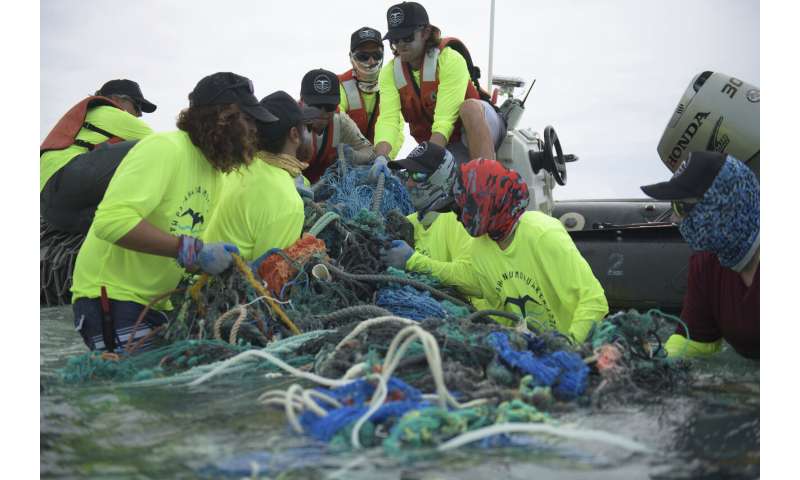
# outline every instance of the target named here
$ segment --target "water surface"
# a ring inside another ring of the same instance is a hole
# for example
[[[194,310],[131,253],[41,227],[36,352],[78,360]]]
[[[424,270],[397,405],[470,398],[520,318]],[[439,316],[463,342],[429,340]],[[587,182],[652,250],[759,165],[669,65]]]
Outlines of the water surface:
[[[197,388],[180,385],[144,386],[133,384],[78,386],[65,385],[56,374],[70,356],[86,352],[83,344],[73,327],[70,307],[40,309],[40,381],[41,475],[45,478],[210,478],[251,476],[251,465],[258,465],[258,478],[469,479],[495,478],[522,479],[542,478],[591,479],[647,478],[660,479],[697,478],[758,478],[760,455],[759,364],[738,357],[729,347],[714,358],[695,365],[693,376],[696,386],[690,394],[661,399],[652,404],[590,410],[584,407],[558,417],[561,422],[575,426],[609,431],[642,442],[655,450],[655,454],[634,454],[609,446],[541,437],[524,438],[525,447],[490,450],[466,447],[450,453],[412,461],[389,458],[380,450],[345,453],[327,453],[325,447],[290,431],[282,411],[267,409],[255,401],[266,388],[284,388],[293,381],[287,378],[268,380],[257,374],[221,376]]]

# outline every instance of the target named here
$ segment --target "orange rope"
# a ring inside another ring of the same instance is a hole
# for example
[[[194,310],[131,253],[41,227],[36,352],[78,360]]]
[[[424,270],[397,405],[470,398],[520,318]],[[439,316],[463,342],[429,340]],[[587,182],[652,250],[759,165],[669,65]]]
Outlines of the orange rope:
[[[271,297],[254,277],[249,267],[243,259],[238,254],[232,254],[232,255],[237,267],[257,293],[267,301],[270,307],[278,316],[284,325],[295,335],[302,333],[298,328],[280,307],[277,303],[273,301]]]

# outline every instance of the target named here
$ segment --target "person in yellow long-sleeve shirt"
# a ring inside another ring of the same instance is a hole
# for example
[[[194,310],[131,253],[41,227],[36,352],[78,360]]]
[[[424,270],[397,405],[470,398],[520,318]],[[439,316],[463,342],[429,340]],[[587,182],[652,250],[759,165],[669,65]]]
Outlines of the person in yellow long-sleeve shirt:
[[[451,210],[453,173],[455,166],[453,155],[441,146],[428,142],[423,142],[410,152],[407,158],[391,162],[388,167],[399,172],[399,176],[404,182],[413,205],[416,211],[407,216],[414,229],[414,249],[400,241],[395,241],[395,247],[383,253],[383,261],[389,266],[414,272],[430,274],[446,284],[457,286],[461,284],[457,268],[450,267],[451,262],[466,265],[470,264],[470,247],[473,240],[458,220],[456,214]],[[471,303],[476,304],[477,298],[470,298]]]
[[[251,80],[230,72],[220,72],[203,78],[189,95],[189,107],[178,114],[177,131],[151,134],[133,147],[119,165],[98,208],[93,222],[77,257],[71,291],[75,326],[89,349],[121,352],[128,340],[142,339],[166,320],[164,311],[173,308],[167,298],[156,302],[144,317],[144,322],[134,331],[134,324],[146,305],[177,286],[184,271],[218,274],[230,267],[235,245],[219,243],[205,243],[200,240],[218,202],[222,175],[250,163],[257,148],[256,120],[267,122],[278,121],[276,117],[258,103]],[[142,349],[147,349],[149,341],[143,340]]]
[[[128,79],[109,80],[93,95],[85,98],[72,107],[55,125],[40,146],[40,214],[45,223],[61,231],[81,233],[88,231],[96,210],[115,171],[124,157],[137,141],[154,132],[141,118],[142,112],[149,113],[156,111],[156,105],[145,99],[138,84]]]
[[[269,250],[275,248],[285,249],[300,238],[304,220],[304,205],[296,189],[295,179],[307,165],[296,158],[297,151],[307,140],[310,133],[306,128],[302,109],[287,92],[277,91],[262,99],[261,104],[281,119],[277,122],[258,125],[261,151],[257,154],[255,161],[245,169],[229,174],[225,177],[220,203],[208,228],[205,239],[214,242],[227,242],[236,245],[245,260],[252,261]]]
[[[463,43],[454,38],[442,38],[438,28],[430,24],[425,8],[417,2],[404,2],[390,7],[387,12],[388,31],[384,38],[389,40],[395,55],[382,69],[379,77],[380,97],[380,112],[375,133],[376,170],[388,162],[388,157],[402,139],[402,125],[397,122],[402,117],[408,123],[411,134],[418,143],[428,141],[447,148],[459,163],[476,157],[495,158],[495,149],[506,129],[505,123],[477,86],[475,71],[470,55]]]
[[[432,270],[441,278],[456,279],[451,283],[466,295],[483,297],[483,307],[511,312],[523,317],[532,328],[557,330],[579,342],[584,341],[592,326],[608,313],[608,305],[601,285],[559,221],[540,212],[526,210],[529,197],[527,187],[518,173],[507,169],[494,160],[477,159],[456,167],[453,172],[451,204],[459,220],[473,240],[469,246],[469,261],[435,264],[422,255],[415,258],[415,268]],[[398,245],[391,250],[401,250],[404,246]]]

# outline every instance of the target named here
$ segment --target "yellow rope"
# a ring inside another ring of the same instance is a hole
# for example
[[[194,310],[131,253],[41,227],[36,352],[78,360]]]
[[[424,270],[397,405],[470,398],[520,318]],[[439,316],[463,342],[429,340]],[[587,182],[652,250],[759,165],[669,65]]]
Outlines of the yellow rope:
[[[249,267],[243,259],[238,254],[232,254],[235,263],[240,272],[242,273],[253,288],[258,292],[259,296],[264,297],[270,307],[278,316],[284,325],[295,335],[302,333],[295,324],[288,317],[278,304],[274,302],[266,291],[253,275]]]
[[[205,316],[205,308],[201,301],[200,291],[207,283],[210,278],[208,274],[202,274],[195,283],[189,288],[189,292],[196,305],[201,316]]]

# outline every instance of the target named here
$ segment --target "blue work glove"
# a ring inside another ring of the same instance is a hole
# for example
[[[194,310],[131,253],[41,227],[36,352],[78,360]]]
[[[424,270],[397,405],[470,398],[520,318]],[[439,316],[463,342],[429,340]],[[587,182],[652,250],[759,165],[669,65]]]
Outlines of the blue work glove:
[[[413,255],[414,249],[402,240],[393,240],[391,243],[391,248],[387,250],[382,250],[380,254],[382,261],[387,265],[395,268],[404,269],[409,258]]]
[[[374,159],[373,164],[369,171],[368,180],[371,183],[377,183],[378,177],[381,174],[388,176],[392,174],[388,166],[389,159],[384,155],[380,155]]]
[[[232,253],[239,254],[239,250],[235,245],[221,242],[204,244],[200,239],[191,236],[181,235],[179,242],[179,249],[177,258],[178,264],[188,271],[195,271],[199,270],[212,275],[216,275],[222,273],[232,265],[233,261]]]
[[[295,183],[296,189],[301,198],[307,198],[314,202],[314,194],[313,190],[309,187],[305,185],[305,180],[303,175],[298,175],[295,179]]]

